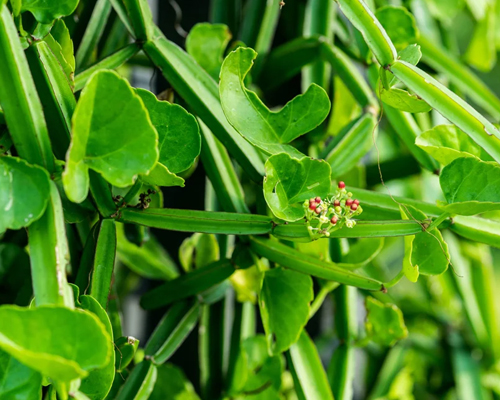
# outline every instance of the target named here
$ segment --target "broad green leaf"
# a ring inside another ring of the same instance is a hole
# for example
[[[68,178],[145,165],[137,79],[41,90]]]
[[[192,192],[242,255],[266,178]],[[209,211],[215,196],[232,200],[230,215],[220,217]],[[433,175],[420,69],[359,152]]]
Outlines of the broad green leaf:
[[[494,6],[490,5],[488,10],[483,18],[477,24],[472,38],[467,49],[465,56],[466,62],[482,72],[488,72],[495,66],[497,59],[495,37],[495,27],[497,16],[495,15]],[[481,2],[478,0],[473,0],[474,3]]]
[[[255,392],[267,386],[275,393],[280,389],[283,366],[280,355],[269,355],[266,338],[262,335],[257,335],[246,339],[241,343],[239,355],[236,362],[230,389],[232,397],[242,394]],[[266,400],[267,390],[261,390],[260,395]],[[243,398],[254,398],[249,396]]]
[[[172,364],[167,363],[158,367],[157,370],[157,379],[153,391],[149,397],[149,400],[200,400],[200,397],[199,397],[190,381],[186,378],[182,370],[178,367]]]
[[[384,238],[360,238],[354,245],[349,248],[349,252],[341,258],[341,261],[337,265],[343,268],[355,269],[360,268],[372,261],[382,249],[384,244]]]
[[[115,353],[113,350],[109,359],[106,365],[100,368],[90,371],[88,376],[82,380],[79,390],[85,394],[90,400],[100,400],[105,398],[111,387],[114,379],[115,371]],[[78,307],[91,312],[96,315],[104,326],[109,337],[110,342],[110,346],[113,346],[113,334],[111,324],[108,316],[106,312],[98,302],[98,301],[91,296],[85,295],[80,297]],[[72,289],[76,290],[76,296],[78,296],[78,289],[75,285]],[[79,299],[75,299],[76,304]]]
[[[24,365],[9,354],[1,350],[0,351],[0,398],[4,399],[23,400],[32,400],[41,399],[42,395],[42,377],[40,373]]]
[[[158,133],[158,147],[159,155],[158,162],[162,164],[171,172],[175,174],[182,172],[190,168],[193,164],[196,158],[200,154],[201,144],[201,139],[198,124],[194,116],[188,113],[185,109],[178,105],[163,101],[158,100],[154,94],[144,89],[136,89],[136,93],[142,100],[149,114],[151,120]]]
[[[214,80],[218,81],[219,75],[225,52],[227,46],[232,37],[231,33],[226,25],[222,24],[198,23],[190,31],[186,39],[186,50],[198,63],[205,71],[207,71]]]
[[[92,169],[99,173],[113,186],[124,187],[132,184],[138,174],[147,174],[155,165],[158,158],[158,135],[150,120],[141,98],[135,94],[128,82],[113,71],[100,71],[95,73],[83,90],[72,119],[73,131],[72,141],[67,156],[66,170],[63,175],[63,181],[66,193],[71,201],[79,203],[85,199],[88,193],[89,185],[88,168]]]
[[[49,175],[43,168],[29,164],[21,158],[5,156],[0,158],[0,208],[1,212],[0,223],[0,234],[8,229],[18,229],[28,226],[34,221],[38,220],[42,215],[47,206],[48,201],[50,194]]]
[[[375,15],[384,28],[387,34],[397,49],[400,50],[411,44],[416,43],[419,34],[417,29],[415,20],[413,16],[405,7],[393,6],[385,6],[380,8],[376,11]]]
[[[432,109],[427,103],[415,94],[410,94],[408,91],[396,88],[392,88],[387,90],[381,87],[379,92],[380,98],[384,103],[399,110],[404,111],[411,113],[418,113],[427,112]]]
[[[315,160],[309,157],[305,157],[299,160],[283,153],[271,156],[266,162],[265,167],[266,171],[266,175],[264,179],[264,196],[267,203],[274,215],[279,218],[288,221],[296,221],[304,217],[305,213],[303,203],[306,200],[317,196],[324,197],[328,194],[331,182],[330,179],[331,170],[329,164],[322,160]]]
[[[441,187],[448,204],[442,204],[441,208],[447,212],[460,215],[474,215],[488,211],[500,209],[500,166],[494,162],[484,162],[472,157],[458,158],[444,168],[440,176],[440,181]]]
[[[259,305],[268,343],[269,352],[273,354],[278,354],[286,350],[294,343],[298,340],[301,332],[308,320],[309,315],[310,303],[314,296],[311,277],[305,274],[279,267],[266,271],[265,273],[259,298]]]
[[[0,347],[24,364],[50,378],[58,381],[65,382],[88,376],[90,370],[102,367],[108,363],[112,352],[112,344],[104,326],[94,314],[86,311],[57,306],[43,306],[31,309],[14,306],[1,306],[0,311]]]
[[[172,259],[153,235],[140,246],[130,242],[125,236],[123,224],[117,224],[117,256],[120,261],[133,271],[139,275],[150,279],[169,280],[178,276],[177,267]]]
[[[368,337],[373,341],[384,346],[392,346],[399,340],[406,338],[408,334],[408,331],[404,322],[403,315],[401,311],[396,305],[383,303],[370,296],[366,300],[367,317],[366,318],[366,328]]]
[[[424,132],[417,137],[415,143],[443,165],[447,165],[458,158],[475,156],[485,161],[490,161],[491,157],[467,135],[460,129],[453,125],[440,125]]]
[[[447,245],[438,229],[433,229],[424,231],[413,236],[409,236],[405,237],[405,256],[403,260],[403,266],[404,272],[409,279],[414,282],[418,279],[418,274],[427,275],[439,275],[445,272],[448,268],[450,256]],[[426,215],[412,206],[402,206],[401,213],[403,219],[423,221],[427,219]]]
[[[244,269],[238,269],[231,275],[230,280],[236,294],[236,299],[240,302],[250,302],[254,305],[257,301],[257,297],[260,290],[263,274],[255,264],[254,266]]]
[[[416,66],[422,57],[422,54],[420,46],[416,44],[410,44],[398,53],[398,60],[402,60]],[[389,85],[392,86],[397,80],[396,76],[392,76],[389,80]]]
[[[38,22],[47,24],[58,18],[72,14],[78,5],[79,0],[59,0],[55,1],[39,0],[22,0],[21,12],[30,11]]]
[[[296,97],[285,105],[280,111],[275,112],[270,110],[264,105],[255,92],[245,89],[244,80],[251,68],[257,54],[253,49],[240,47],[228,55],[224,61],[221,71],[220,92],[221,104],[226,117],[232,126],[248,141],[268,154],[287,152],[296,157],[302,157],[301,153],[287,144],[321,124],[328,114],[330,109],[330,102],[327,94],[322,88],[314,84],[310,86],[305,93]]]
[[[333,400],[333,396],[331,390],[328,380],[316,347],[314,343],[305,330],[303,330],[297,343],[291,346],[290,351],[290,361],[289,365],[294,379],[294,384],[296,392],[301,393],[304,400]]]
[[[184,179],[169,171],[169,169],[164,165],[158,162],[153,169],[148,173],[139,177],[145,183],[152,186],[168,187],[173,186],[177,186],[184,187]]]

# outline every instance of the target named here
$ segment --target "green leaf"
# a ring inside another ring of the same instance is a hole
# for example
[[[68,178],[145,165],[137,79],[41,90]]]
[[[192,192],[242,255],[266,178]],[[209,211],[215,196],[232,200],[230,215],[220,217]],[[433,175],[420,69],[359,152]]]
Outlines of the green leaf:
[[[264,105],[255,92],[249,91],[244,84],[244,80],[251,68],[257,54],[253,49],[240,47],[228,55],[224,61],[221,72],[220,91],[221,104],[227,119],[234,128],[248,141],[268,154],[287,152],[297,157],[302,157],[301,153],[291,146],[285,144],[310,131],[322,123],[329,113],[330,103],[328,96],[322,88],[314,84],[310,86],[305,93],[296,97],[289,102],[279,111],[271,111]]]
[[[381,87],[379,92],[380,98],[384,103],[399,110],[404,111],[411,113],[418,113],[427,112],[432,109],[426,102],[414,94],[410,94],[408,91],[396,88],[392,88],[388,90],[382,87]]]
[[[422,56],[422,54],[420,46],[416,44],[410,44],[398,53],[398,59],[401,60],[405,61],[413,65],[417,65],[420,60]]]
[[[117,256],[119,260],[129,268],[139,275],[150,279],[169,280],[178,276],[177,267],[172,259],[153,235],[152,233],[147,241],[140,246],[128,241],[124,232],[123,224],[117,224]]]
[[[415,143],[443,165],[447,165],[458,158],[475,156],[485,161],[490,161],[491,157],[467,135],[460,129],[453,125],[440,125],[422,133],[417,138]]]
[[[219,75],[225,52],[227,46],[232,37],[231,33],[226,25],[222,24],[198,23],[190,31],[186,39],[186,50],[198,63],[205,71],[207,71],[214,80],[218,81]]]
[[[175,400],[200,400],[200,398],[195,391],[194,387],[186,378],[182,370],[174,365],[167,363],[157,368],[157,379],[153,391],[149,397],[149,400],[164,400],[168,399]]]
[[[470,65],[483,72],[489,72],[495,65],[497,60],[495,36],[495,26],[497,17],[494,10],[495,6],[491,5],[486,13],[485,17],[480,20],[476,26],[473,37],[472,38],[465,54],[465,59]]]
[[[351,269],[357,269],[362,267],[372,261],[379,253],[382,249],[384,244],[384,238],[362,238],[349,248],[349,252],[341,257],[341,261],[337,264],[339,267]]]
[[[419,34],[417,28],[414,16],[405,7],[393,6],[385,6],[378,9],[375,14],[376,17],[384,28],[387,34],[396,48],[398,50],[402,49],[411,44],[416,43]]]
[[[79,388],[79,391],[83,392],[91,400],[100,400],[106,397],[113,383],[115,372],[115,352],[112,351],[108,363],[101,368],[90,371],[89,375],[83,379]],[[110,346],[113,346],[113,332],[109,318],[103,307],[92,296],[84,295],[80,297],[78,307],[91,312],[98,317],[100,321],[104,326],[109,337],[110,341]],[[74,290],[76,289],[76,297],[78,294],[78,288],[73,286]],[[77,298],[75,302],[79,301]]]
[[[302,399],[309,400],[315,400],[319,399],[326,400],[333,400],[333,396],[323,367],[319,356],[318,351],[313,342],[305,330],[303,330],[297,343],[291,346],[290,351],[290,367],[294,380],[294,385],[297,392],[302,394]]]
[[[164,187],[177,186],[184,187],[185,180],[184,179],[169,171],[169,169],[164,165],[158,162],[155,167],[151,171],[145,175],[141,175],[140,180],[145,183],[152,186],[159,186]]]
[[[56,1],[38,0],[22,0],[22,5],[21,12],[30,11],[35,17],[38,22],[47,24],[58,18],[70,15],[74,12],[78,4],[79,0],[60,0]]]
[[[112,185],[120,187],[131,185],[138,174],[146,174],[154,167],[158,158],[158,137],[140,97],[134,93],[128,82],[113,71],[100,71],[95,73],[82,92],[72,119],[73,131],[72,141],[67,156],[66,170],[63,175],[63,183],[69,199],[78,203],[84,200],[88,193],[89,185],[88,168],[92,169],[101,174]]]
[[[139,344],[139,340],[131,336],[126,337],[122,336],[115,340],[115,367],[117,372],[122,372],[126,370],[129,364],[133,361],[135,356],[136,356]]]
[[[29,164],[21,158],[5,156],[0,158],[0,208],[2,211],[0,221],[0,234],[8,229],[18,229],[28,226],[34,221],[38,220],[42,215],[47,206],[50,195],[49,175],[43,168]],[[29,201],[22,201],[22,199],[29,199]]]
[[[314,296],[311,276],[279,267],[265,272],[259,299],[259,304],[263,323],[268,343],[269,352],[273,354],[278,354],[286,350],[299,339],[300,334],[307,322],[309,317],[310,303]]]
[[[240,393],[244,395],[244,398],[254,398],[249,394],[256,391],[263,399],[267,399],[266,394],[269,389],[275,393],[280,389],[283,366],[280,355],[270,355],[268,351],[268,347],[266,339],[263,335],[257,335],[246,339],[242,341],[235,367],[230,389],[230,393],[234,396]],[[266,390],[261,390],[266,387],[270,388]]]
[[[22,308],[15,306],[1,306],[0,311],[0,347],[24,364],[50,378],[62,382],[66,382],[87,376],[89,371],[96,368],[100,368],[107,364],[111,356],[112,348],[110,338],[103,325],[95,315],[86,311],[57,306],[43,306],[32,309]]]
[[[0,351],[0,398],[19,400],[26,400],[41,399],[42,395],[42,377],[40,373],[24,365],[9,354],[1,350]]]
[[[396,305],[390,304],[385,304],[372,297],[367,297],[366,302],[367,315],[366,320],[366,328],[368,337],[375,342],[384,346],[392,346],[399,340],[406,338],[408,334],[408,331],[405,325],[402,312]]]
[[[444,168],[440,176],[440,184],[448,204],[442,204],[442,209],[452,214],[465,215],[474,215],[488,211],[500,209],[500,166],[494,162],[484,162],[472,157],[458,158]]]
[[[409,280],[415,282],[419,274],[426,275],[439,275],[445,272],[448,268],[450,257],[447,245],[438,229],[432,229],[419,233],[414,236],[409,236],[405,237],[405,257],[403,261],[403,269],[405,274]],[[412,206],[405,206],[401,208],[402,219],[406,219],[423,221],[427,219],[426,215]]]
[[[267,203],[274,215],[279,218],[288,221],[296,221],[304,217],[305,213],[303,206],[304,201],[316,196],[325,197],[329,192],[331,181],[330,177],[331,171],[330,166],[323,160],[317,160],[307,157],[302,158],[299,160],[283,153],[271,156],[266,162],[265,166],[266,170],[266,175],[264,179],[264,196]]]
[[[142,100],[149,114],[151,120],[158,133],[158,147],[159,155],[158,162],[162,164],[172,173],[176,174],[184,171],[190,168],[193,164],[196,158],[200,154],[201,144],[201,139],[198,124],[194,116],[188,113],[185,109],[178,105],[163,101],[158,100],[154,94],[144,89],[136,89],[136,93]]]

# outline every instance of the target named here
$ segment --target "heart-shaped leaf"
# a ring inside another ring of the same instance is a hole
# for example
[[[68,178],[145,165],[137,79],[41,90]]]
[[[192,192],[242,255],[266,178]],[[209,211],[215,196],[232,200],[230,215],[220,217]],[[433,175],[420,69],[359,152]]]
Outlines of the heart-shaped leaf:
[[[196,61],[202,68],[210,74],[214,80],[218,81],[221,67],[223,60],[225,51],[228,44],[232,37],[231,33],[226,25],[222,24],[198,23],[190,31],[186,39],[186,50]]]
[[[305,93],[296,97],[289,102],[279,111],[275,112],[270,110],[264,105],[255,92],[245,89],[244,80],[251,68],[257,54],[253,49],[240,47],[227,56],[222,66],[220,77],[220,95],[222,107],[225,115],[230,124],[248,141],[268,154],[275,154],[286,152],[300,159],[303,155],[291,146],[285,144],[310,131],[322,123],[329,113],[330,103],[328,96],[324,90],[317,85],[312,84]]]
[[[1,350],[0,351],[0,398],[4,399],[23,400],[41,399],[42,395],[42,377],[40,373],[24,365],[9,354]]]
[[[87,376],[90,370],[102,367],[108,363],[112,352],[111,340],[103,325],[96,316],[89,312],[58,306],[43,306],[31,309],[14,306],[1,306],[0,311],[0,347],[24,364],[31,368],[56,381],[67,382]]]
[[[440,176],[440,181],[441,187],[448,204],[440,204],[441,208],[450,214],[467,215],[474,215],[488,211],[500,209],[500,164],[493,162],[484,162],[474,157],[457,158],[444,168]]]
[[[87,197],[89,186],[88,168],[98,171],[110,184],[119,187],[131,186],[138,174],[147,174],[156,164],[158,157],[158,136],[141,99],[133,90],[127,81],[112,71],[100,71],[94,74],[83,90],[72,119],[73,135],[67,158],[66,169],[63,175],[64,188],[70,200],[79,203]]]
[[[271,156],[265,163],[266,174],[264,181],[264,196],[268,205],[275,216],[286,221],[297,221],[305,216],[305,212],[302,203],[306,200],[316,196],[325,197],[329,192],[331,181],[330,179],[331,171],[329,164],[322,160],[316,160],[306,157],[299,160],[287,154],[284,153]]]
[[[399,110],[411,113],[418,113],[427,112],[432,109],[427,103],[416,95],[412,94],[405,90],[394,88],[387,90],[385,88],[381,87],[379,94],[382,101],[386,104]]]
[[[447,165],[458,158],[475,156],[485,161],[490,161],[493,159],[465,133],[454,125],[439,125],[420,134],[415,141],[416,145],[420,147],[443,165]]]
[[[419,274],[426,275],[439,275],[445,272],[448,268],[450,256],[447,245],[438,229],[427,230],[416,235],[411,235],[405,236],[405,256],[403,260],[403,271],[410,281],[415,282],[417,281]],[[406,206],[401,208],[402,219],[423,221],[427,219],[426,215],[412,206]]]
[[[309,305],[314,296],[311,276],[302,273],[280,267],[266,271],[265,273],[259,298],[259,303],[264,329],[266,333],[269,351],[273,354],[278,354],[286,350],[294,343],[298,340],[301,332],[308,320],[310,307]]]
[[[408,335],[408,331],[405,325],[402,312],[396,305],[383,303],[370,296],[366,300],[367,317],[366,318],[366,328],[368,337],[375,342],[384,346],[391,346]]]
[[[192,166],[196,158],[200,154],[201,144],[201,138],[198,124],[194,116],[188,113],[185,109],[178,105],[163,101],[158,100],[154,94],[144,89],[136,89],[136,92],[141,98],[148,111],[151,120],[158,133],[158,143],[159,157],[158,162],[162,164],[172,173],[176,174],[187,170]]]
[[[47,205],[50,193],[50,179],[48,173],[42,168],[28,164],[26,161],[16,157],[0,156],[0,208],[1,212],[0,223],[0,234],[7,229],[19,229],[27,226],[41,217]],[[23,199],[29,199],[29,201],[19,201]]]
[[[67,16],[73,13],[78,4],[79,0],[59,0],[55,1],[39,0],[22,0],[21,12],[30,11],[34,16],[38,22],[46,24],[50,23],[54,20],[64,16]]]

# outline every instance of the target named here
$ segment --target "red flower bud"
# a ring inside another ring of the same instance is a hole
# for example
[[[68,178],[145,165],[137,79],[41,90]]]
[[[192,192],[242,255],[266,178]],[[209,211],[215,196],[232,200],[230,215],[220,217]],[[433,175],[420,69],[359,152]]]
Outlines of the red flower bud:
[[[345,204],[347,205],[345,206],[350,206],[355,202],[351,199],[347,199]]]
[[[340,189],[344,189],[346,185],[345,184],[343,181],[340,181],[338,184],[338,188]]]
[[[353,211],[357,210],[358,206],[357,204],[353,203],[351,206],[351,210],[353,210]]]
[[[340,201],[339,200],[335,200],[334,203],[334,205],[335,207],[340,206]]]
[[[360,205],[358,204],[360,203],[358,199],[355,199],[354,202],[354,204]]]
[[[315,202],[310,202],[309,209],[311,210],[315,210],[317,207],[317,203]]]
[[[338,220],[337,216],[333,216],[331,219],[331,223],[334,225],[336,224]]]
[[[322,202],[321,201],[321,199],[319,196],[315,198],[315,201],[318,203]]]

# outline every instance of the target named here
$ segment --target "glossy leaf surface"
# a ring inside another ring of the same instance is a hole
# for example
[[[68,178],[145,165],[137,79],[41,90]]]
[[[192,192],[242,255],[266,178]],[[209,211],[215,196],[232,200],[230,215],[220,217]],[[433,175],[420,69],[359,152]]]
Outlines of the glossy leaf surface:
[[[16,157],[0,157],[0,208],[2,211],[2,215],[0,219],[0,232],[4,232],[7,229],[17,229],[28,226],[34,221],[40,218],[46,207],[50,194],[49,177],[46,171],[39,167],[28,164],[26,161]],[[29,202],[18,200],[29,198]]]
[[[238,48],[227,56],[222,66],[221,73],[220,94],[222,107],[228,120],[237,131],[252,144],[269,154],[287,152],[299,158],[301,154],[291,146],[285,145],[298,137],[310,131],[323,122],[330,110],[330,102],[324,90],[313,83],[304,94],[296,97],[285,105],[280,111],[274,112],[268,109],[258,97],[256,93],[247,89],[244,84],[244,80],[251,68],[257,54],[251,48]]]
[[[82,92],[72,120],[73,135],[63,179],[65,190],[71,201],[80,202],[87,196],[89,185],[88,168],[92,169],[101,174],[111,184],[120,187],[131,185],[138,174],[150,172],[158,160],[158,136],[140,97],[134,93],[128,82],[109,70],[95,73]]]
[[[270,353],[274,354],[278,354],[286,350],[294,343],[298,340],[301,332],[308,320],[309,316],[309,305],[313,298],[312,279],[307,275],[280,267],[265,271],[259,298],[259,304]]]

